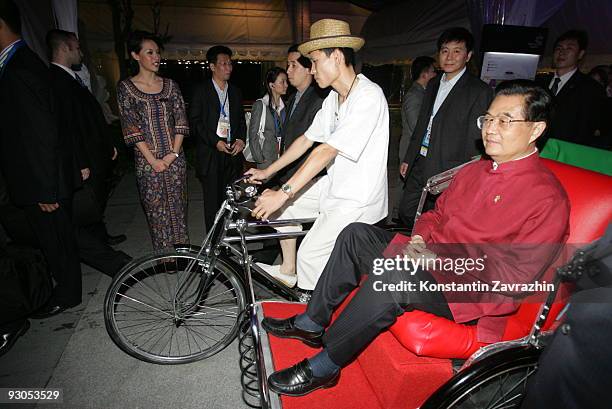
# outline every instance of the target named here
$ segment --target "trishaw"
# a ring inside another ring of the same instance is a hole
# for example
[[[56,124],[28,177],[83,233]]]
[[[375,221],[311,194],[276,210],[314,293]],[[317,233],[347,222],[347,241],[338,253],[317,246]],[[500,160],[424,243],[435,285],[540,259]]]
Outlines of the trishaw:
[[[281,233],[270,228],[313,222],[306,219],[266,221],[251,221],[249,215],[258,189],[241,178],[227,187],[225,201],[216,216],[214,225],[200,246],[177,247],[172,251],[154,254],[132,261],[113,280],[106,295],[104,311],[106,328],[114,342],[125,352],[144,361],[160,364],[188,363],[214,355],[238,338],[243,399],[249,406],[269,408],[423,408],[519,408],[528,378],[537,370],[538,358],[555,324],[555,319],[564,306],[564,291],[552,291],[543,303],[526,300],[509,319],[502,342],[487,345],[477,342],[474,326],[459,324],[424,312],[414,311],[404,313],[390,329],[382,333],[354,362],[344,369],[337,386],[298,398],[279,396],[267,388],[267,376],[277,369],[283,368],[317,352],[296,340],[269,337],[260,327],[261,320],[267,315],[278,317],[293,315],[304,310],[307,294],[286,287],[252,262],[248,243],[268,239],[302,236],[307,232]],[[569,243],[586,244],[598,238],[612,219],[612,177],[545,159],[541,159],[556,175],[568,193],[571,204]],[[422,195],[441,193],[463,165],[430,178]],[[555,283],[573,280],[584,264],[585,254],[578,251],[570,263],[557,271]],[[255,281],[285,299],[281,301],[256,300]]]

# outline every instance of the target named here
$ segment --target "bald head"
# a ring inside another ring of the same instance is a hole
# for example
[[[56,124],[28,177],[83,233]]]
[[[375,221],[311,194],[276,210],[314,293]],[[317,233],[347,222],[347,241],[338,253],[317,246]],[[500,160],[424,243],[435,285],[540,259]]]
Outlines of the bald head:
[[[3,49],[21,37],[21,18],[19,10],[16,4],[11,0],[0,0],[0,49]]]

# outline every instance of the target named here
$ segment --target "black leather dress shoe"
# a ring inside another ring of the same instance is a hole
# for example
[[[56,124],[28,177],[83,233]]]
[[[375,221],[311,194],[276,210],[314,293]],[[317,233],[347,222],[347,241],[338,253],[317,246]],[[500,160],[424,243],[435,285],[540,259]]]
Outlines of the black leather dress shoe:
[[[125,234],[121,234],[117,235],[114,236],[109,234],[108,236],[107,234],[107,244],[112,245],[116,245],[121,243],[125,241],[127,238]]]
[[[314,348],[318,348],[322,346],[322,337],[324,333],[324,330],[318,331],[309,331],[300,329],[295,326],[295,321],[296,315],[287,319],[264,318],[262,322],[262,327],[269,333],[281,338],[291,338],[300,340],[307,345]]]
[[[14,328],[7,331],[5,330],[0,336],[0,356],[6,354],[14,345],[19,337],[26,333],[30,326],[29,320],[24,320],[22,324],[14,327]]]
[[[277,372],[274,372],[268,379],[269,389],[277,393],[292,396],[303,396],[317,389],[324,388],[329,388],[335,386],[339,380],[340,370],[338,370],[326,377],[317,378],[313,376],[309,361],[306,359],[291,367]]]
[[[61,312],[65,311],[67,307],[57,304],[52,303],[48,303],[30,315],[30,318],[37,319],[45,319],[61,313]]]

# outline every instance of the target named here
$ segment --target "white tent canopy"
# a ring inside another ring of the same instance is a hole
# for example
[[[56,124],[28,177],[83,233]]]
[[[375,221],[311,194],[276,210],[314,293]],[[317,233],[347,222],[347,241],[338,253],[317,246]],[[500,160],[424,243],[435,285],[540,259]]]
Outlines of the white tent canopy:
[[[446,0],[431,0],[407,1],[393,2],[371,14],[363,27],[362,34],[367,41],[362,54],[363,60],[370,63],[379,64],[399,62],[413,59],[420,55],[433,55],[436,51],[436,40],[444,29],[454,26],[461,26],[473,30],[476,38],[480,38],[480,30],[483,23],[528,25],[548,27],[549,32],[544,65],[549,65],[554,39],[562,33],[570,29],[582,29],[588,31],[590,42],[587,52],[586,68],[599,64],[612,64],[612,29],[610,23],[612,19],[612,1],[608,0]]]
[[[436,42],[441,32],[446,28],[456,26],[470,28],[470,22],[468,18],[465,0],[422,0],[420,1],[409,1],[392,4],[379,11],[372,14],[363,27],[362,34],[366,39],[366,44],[361,54],[364,61],[375,64],[401,62],[412,59],[420,55],[432,55],[436,50]]]
[[[349,22],[353,31],[359,33],[370,12],[347,1],[301,1],[267,0],[231,1],[212,0],[208,1],[185,0],[183,1],[162,1],[161,13],[160,32],[165,33],[166,25],[170,25],[167,33],[173,37],[165,47],[165,56],[169,58],[203,59],[206,51],[211,45],[222,44],[230,46],[240,59],[278,60],[286,58],[287,47],[293,43],[296,23],[293,7],[301,7],[302,20],[305,27],[304,31],[307,35],[309,23],[322,18],[339,18]],[[111,10],[106,0],[81,0],[79,4],[79,17],[85,25],[89,45],[94,52],[105,52],[113,50],[113,34]],[[133,28],[151,31],[153,26],[152,1],[140,0],[132,0],[134,12]]]

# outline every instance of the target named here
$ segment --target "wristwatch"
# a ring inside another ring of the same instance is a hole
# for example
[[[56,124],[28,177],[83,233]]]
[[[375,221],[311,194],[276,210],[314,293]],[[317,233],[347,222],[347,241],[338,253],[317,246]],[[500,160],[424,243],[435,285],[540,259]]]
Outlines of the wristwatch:
[[[289,198],[293,198],[294,194],[294,193],[292,190],[292,186],[286,183],[281,186],[281,191],[288,195]]]
[[[179,158],[179,153],[173,151],[172,154],[174,154],[176,158]]]

